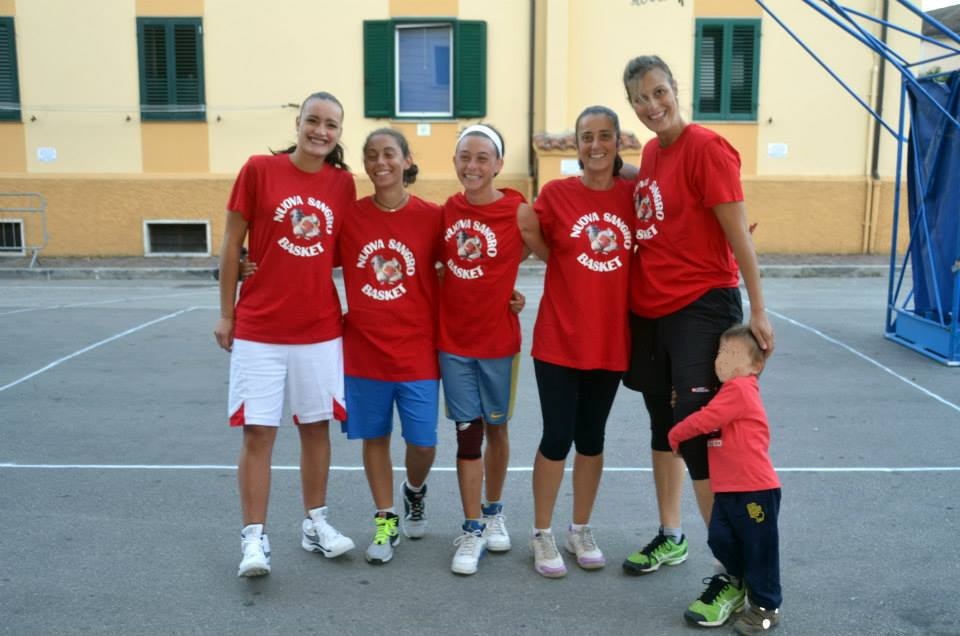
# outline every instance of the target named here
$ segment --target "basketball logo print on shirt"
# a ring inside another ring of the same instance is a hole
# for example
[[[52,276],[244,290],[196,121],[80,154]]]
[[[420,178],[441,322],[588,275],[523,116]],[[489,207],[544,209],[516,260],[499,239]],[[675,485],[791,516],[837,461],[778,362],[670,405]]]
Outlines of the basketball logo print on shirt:
[[[306,216],[298,207],[291,212],[290,216],[293,234],[299,238],[308,239],[315,238],[320,232],[319,217],[314,213]]]
[[[357,258],[356,267],[367,272],[367,282],[361,286],[361,292],[369,297],[379,301],[393,301],[406,294],[407,290],[403,283],[405,277],[413,277],[416,273],[416,262],[412,251],[403,242],[392,239],[376,239],[363,246]]]
[[[455,255],[448,258],[445,264],[447,270],[457,277],[463,279],[476,279],[484,276],[483,260],[497,257],[498,240],[495,233],[484,223],[478,220],[460,219],[447,228],[444,233],[444,241],[448,244],[447,253]]]
[[[630,228],[622,218],[611,212],[598,212],[594,211],[580,216],[572,226],[569,236],[580,241],[581,251],[576,258],[577,262],[589,270],[596,272],[611,272],[622,268],[625,263],[625,255],[632,247]]]
[[[637,182],[634,192],[634,204],[636,216],[636,237],[638,241],[651,239],[657,235],[658,231],[656,222],[664,220],[664,207],[659,185],[656,180],[644,179]]]
[[[285,198],[276,206],[272,220],[277,223],[285,223],[289,229],[289,235],[280,237],[276,243],[285,251],[297,257],[314,257],[323,254],[325,250],[322,241],[325,236],[332,237],[334,222],[334,212],[327,204],[312,197],[303,198],[299,195],[292,195]]]

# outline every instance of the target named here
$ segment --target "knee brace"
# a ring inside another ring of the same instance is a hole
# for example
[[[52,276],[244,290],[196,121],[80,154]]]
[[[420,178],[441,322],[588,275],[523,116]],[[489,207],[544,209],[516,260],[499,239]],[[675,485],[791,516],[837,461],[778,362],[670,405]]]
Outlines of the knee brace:
[[[470,422],[463,423],[459,422],[456,424],[457,430],[457,459],[472,460],[480,459],[482,455],[482,445],[484,434],[482,419],[478,418]]]

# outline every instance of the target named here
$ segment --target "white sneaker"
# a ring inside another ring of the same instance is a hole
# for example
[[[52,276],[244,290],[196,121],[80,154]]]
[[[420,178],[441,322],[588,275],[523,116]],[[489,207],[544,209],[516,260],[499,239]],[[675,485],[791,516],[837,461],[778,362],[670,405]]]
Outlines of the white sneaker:
[[[302,546],[304,550],[321,553],[328,558],[333,558],[341,555],[355,547],[354,542],[349,538],[343,535],[327,522],[327,506],[309,510],[309,518],[303,520],[302,527]]]
[[[605,557],[597,545],[590,526],[585,525],[576,531],[568,527],[565,545],[567,551],[576,555],[578,565],[584,569],[599,569],[605,567]]]
[[[477,571],[479,560],[485,552],[487,545],[487,541],[483,535],[483,530],[477,521],[469,522],[463,524],[463,533],[454,540],[457,549],[453,559],[451,568],[454,573],[468,575],[473,574]]]
[[[503,552],[511,550],[511,543],[510,538],[505,526],[505,516],[502,512],[502,504],[491,504],[486,506],[482,506],[482,520],[485,526],[483,535],[487,542],[487,549],[493,552]]]
[[[243,528],[241,532],[241,547],[243,557],[238,569],[238,577],[249,577],[262,576],[270,573],[271,569],[270,562],[270,549],[268,537],[263,532],[263,524],[252,524]]]
[[[566,568],[563,560],[557,548],[552,531],[545,530],[534,534],[531,538],[531,548],[534,554],[534,569],[543,576],[549,578],[559,578],[565,576]]]

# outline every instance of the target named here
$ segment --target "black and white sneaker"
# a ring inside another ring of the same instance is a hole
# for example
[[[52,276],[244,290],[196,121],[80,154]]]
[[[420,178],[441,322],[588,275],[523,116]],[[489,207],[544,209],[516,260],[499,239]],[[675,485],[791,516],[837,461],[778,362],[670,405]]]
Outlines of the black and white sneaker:
[[[427,523],[427,519],[425,513],[425,499],[427,492],[427,486],[425,482],[419,492],[415,492],[410,489],[405,481],[402,487],[405,513],[401,525],[404,535],[411,539],[419,539],[426,535]]]

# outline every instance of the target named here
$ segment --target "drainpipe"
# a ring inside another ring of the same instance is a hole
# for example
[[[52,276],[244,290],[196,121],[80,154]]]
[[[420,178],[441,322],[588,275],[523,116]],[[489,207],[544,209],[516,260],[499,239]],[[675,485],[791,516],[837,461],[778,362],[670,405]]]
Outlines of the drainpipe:
[[[879,214],[881,187],[879,168],[880,141],[881,127],[877,121],[873,127],[870,175],[869,186],[870,190],[867,198],[868,206],[865,222],[863,248],[865,253],[871,253],[875,247],[875,228]],[[874,102],[874,110],[881,119],[883,115],[884,92],[885,82],[885,61],[880,57],[875,97]],[[880,37],[881,42],[886,44],[888,35],[887,23],[889,16],[889,0],[882,0],[882,19]]]
[[[533,148],[534,126],[536,49],[536,0],[530,0],[529,6],[530,8],[529,53],[528,107],[527,121],[528,127],[528,176],[531,180],[531,201],[538,191],[538,177],[536,167],[536,154]]]

